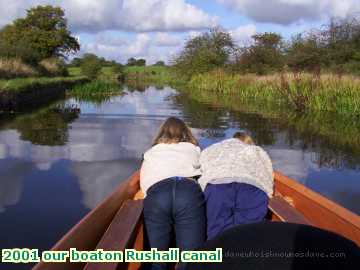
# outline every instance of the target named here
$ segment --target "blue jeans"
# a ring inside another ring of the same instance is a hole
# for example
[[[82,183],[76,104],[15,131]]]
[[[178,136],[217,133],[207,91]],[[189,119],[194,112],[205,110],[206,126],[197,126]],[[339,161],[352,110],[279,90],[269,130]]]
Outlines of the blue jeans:
[[[237,225],[257,222],[261,221],[265,218],[268,208],[268,197],[266,193],[255,186],[243,183],[233,182],[235,183],[223,184],[208,184],[205,189],[205,194],[207,213],[207,236],[209,240],[225,230]]]
[[[206,213],[204,195],[198,183],[193,180],[184,178],[174,177],[162,181],[150,187],[144,200],[145,247],[150,248],[156,248],[159,250],[168,250],[173,240],[176,240],[176,246],[181,250],[194,250],[202,245],[206,239]],[[154,263],[147,265],[146,269],[169,269],[166,263]]]

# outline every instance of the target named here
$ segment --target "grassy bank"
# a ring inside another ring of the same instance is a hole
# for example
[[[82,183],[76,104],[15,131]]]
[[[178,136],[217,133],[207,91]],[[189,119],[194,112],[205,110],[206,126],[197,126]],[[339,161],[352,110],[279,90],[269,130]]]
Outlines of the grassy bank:
[[[116,74],[113,72],[113,68],[111,67],[102,67],[101,72],[97,80],[110,81],[116,82],[117,81]],[[69,67],[68,69],[69,75],[73,77],[82,76],[82,72],[80,67]]]
[[[217,93],[223,95],[236,95],[236,98],[243,102],[270,103],[274,105],[284,107],[288,109],[303,112],[315,112],[324,111],[338,113],[348,113],[360,115],[360,78],[348,75],[340,77],[332,74],[319,76],[310,74],[291,74],[289,73],[264,76],[231,74],[220,70],[194,76],[186,86],[193,91]]]
[[[7,80],[0,80],[0,111],[24,111],[50,102],[65,96],[65,90],[69,89],[77,85],[87,82],[89,79],[79,76],[77,77],[60,77],[50,78],[46,77],[32,78],[22,78]]]
[[[14,92],[18,92],[25,91],[29,89],[34,89],[36,88],[49,86],[50,87],[64,83],[65,84],[81,82],[88,80],[86,78],[81,76],[76,77],[56,77],[52,78],[48,77],[28,78],[20,78],[8,80],[0,80],[0,93],[13,91]]]
[[[141,89],[148,85],[167,85],[182,89],[185,88],[193,92],[214,93],[235,98],[243,103],[258,103],[273,107],[280,107],[286,111],[293,111],[311,113],[316,113],[324,111],[339,114],[347,114],[360,115],[360,77],[348,75],[325,74],[321,75],[306,73],[281,73],[264,76],[260,76],[253,74],[234,74],[220,69],[215,71],[193,76],[189,81],[185,81],[176,76],[169,67],[163,67],[151,66],[149,67],[125,67],[126,76],[126,84]]]
[[[124,66],[123,71],[126,77],[126,81],[134,81],[132,80],[154,83],[169,82],[173,82],[177,77],[173,76],[169,67],[159,66]],[[115,75],[113,71],[112,67],[102,67],[101,72],[99,76],[99,80],[102,80],[111,78]],[[81,76],[81,67],[69,67],[68,70],[70,76]]]
[[[162,66],[131,66],[124,68],[125,78],[125,83],[130,87],[142,89],[150,85],[153,85],[161,87],[166,86],[171,86],[175,87],[184,85],[184,82],[177,77],[171,69],[170,67]]]

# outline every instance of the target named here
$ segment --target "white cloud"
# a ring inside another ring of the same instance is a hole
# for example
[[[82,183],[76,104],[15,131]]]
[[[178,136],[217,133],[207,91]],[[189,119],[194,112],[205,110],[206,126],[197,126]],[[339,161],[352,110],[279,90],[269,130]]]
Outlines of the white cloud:
[[[135,41],[131,43],[128,47],[127,46],[123,52],[123,53],[127,55],[137,55],[141,56],[147,54],[151,40],[150,36],[147,34],[143,34],[143,33],[137,35]]]
[[[117,33],[102,32],[94,36],[89,42],[82,44],[82,48],[80,54],[90,52],[109,59],[113,59],[124,63],[131,57],[147,59],[147,63],[152,64],[159,60],[168,61],[174,53],[182,47],[183,42],[180,34],[154,33],[140,33],[133,36]]]
[[[141,33],[136,35],[134,39],[128,38],[127,42],[122,43],[120,42],[114,42],[114,37],[111,35],[100,34],[100,37],[96,36],[94,40],[86,43],[82,45],[81,53],[89,52],[90,53],[95,53],[96,55],[104,57],[108,59],[114,59],[118,61],[125,62],[128,58],[133,57],[138,57],[147,58],[152,41],[149,34]],[[123,38],[117,38],[119,41]]]
[[[144,32],[151,31],[183,31],[197,29],[204,29],[214,26],[217,22],[217,18],[206,13],[197,7],[182,0],[79,0],[29,0],[25,2],[20,0],[1,0],[0,5],[0,26],[5,24],[18,17],[24,15],[26,9],[37,4],[44,4],[59,5],[65,9],[68,20],[72,29],[78,32],[97,32],[107,30],[118,30]]]
[[[114,34],[103,32],[96,34],[95,41],[98,45],[99,44],[110,46],[121,46],[128,45],[129,43],[127,38]]]
[[[256,26],[252,24],[247,25],[241,26],[235,29],[230,30],[229,32],[234,40],[238,45],[244,45],[248,44],[251,40],[251,37],[256,34]]]
[[[189,33],[188,34],[190,39],[200,36],[202,33],[201,31],[189,31]]]
[[[236,10],[242,14],[247,16],[258,22],[268,22],[282,24],[288,24],[303,20],[317,20],[329,17],[341,17],[343,18],[352,15],[356,15],[356,12],[360,11],[360,0],[269,0],[265,1],[261,0],[217,0],[217,1],[226,5],[230,8]]]
[[[182,44],[182,41],[179,37],[175,35],[171,35],[167,33],[157,33],[155,37],[155,44],[158,46],[163,47],[161,46],[167,47],[171,47],[178,46]]]

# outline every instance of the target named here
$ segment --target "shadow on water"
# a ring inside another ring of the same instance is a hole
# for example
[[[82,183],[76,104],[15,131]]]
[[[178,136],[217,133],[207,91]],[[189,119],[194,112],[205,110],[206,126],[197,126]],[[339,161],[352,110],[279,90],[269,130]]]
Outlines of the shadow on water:
[[[166,87],[146,87],[139,91],[128,86],[123,93],[99,100],[71,98],[30,114],[3,118],[0,123],[0,248],[15,247],[23,247],[47,249],[81,218],[86,213],[93,208],[140,165],[142,154],[151,146],[151,140],[164,119],[170,116],[181,116],[192,128],[202,147],[232,136],[235,131],[240,129],[250,132],[258,144],[264,147],[271,157],[275,168],[355,212],[360,214],[360,141],[359,137],[360,127],[358,119],[337,117],[322,114],[309,116],[283,113],[282,111],[257,104],[242,104],[234,97],[225,98],[216,96],[182,92]]]

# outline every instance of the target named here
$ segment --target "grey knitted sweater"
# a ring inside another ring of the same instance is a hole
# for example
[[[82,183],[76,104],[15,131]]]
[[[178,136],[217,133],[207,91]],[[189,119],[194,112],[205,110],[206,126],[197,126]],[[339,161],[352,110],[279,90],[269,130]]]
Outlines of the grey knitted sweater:
[[[246,144],[237,139],[228,139],[218,143],[214,144],[202,151],[200,158],[200,162],[202,174],[199,183],[204,191],[204,189],[208,183],[215,184],[221,184],[235,182],[251,184],[261,189],[270,197],[272,197],[273,191],[273,170],[272,163],[268,155],[261,147],[253,145]]]

